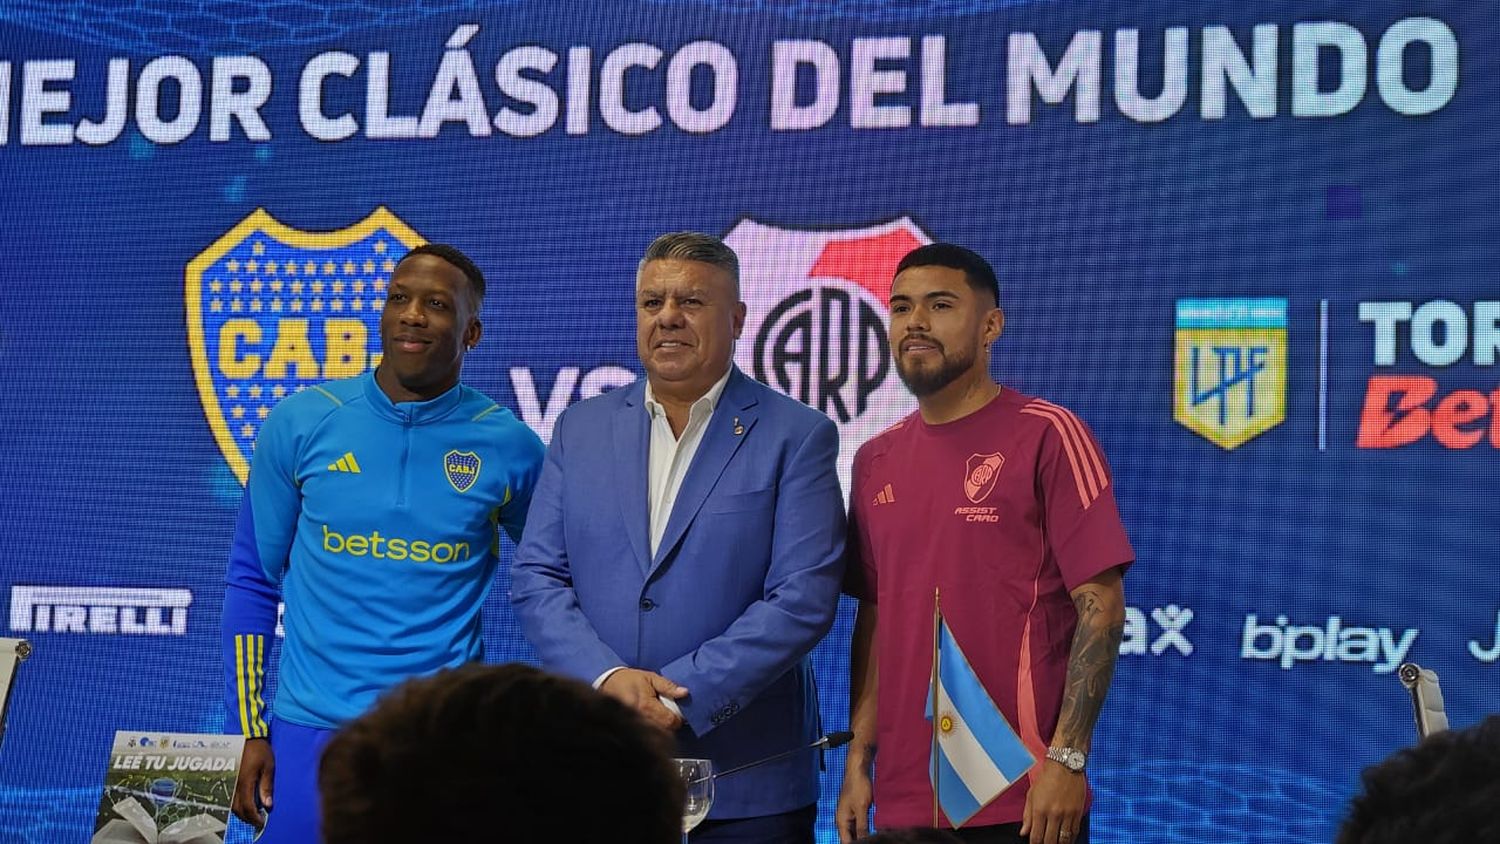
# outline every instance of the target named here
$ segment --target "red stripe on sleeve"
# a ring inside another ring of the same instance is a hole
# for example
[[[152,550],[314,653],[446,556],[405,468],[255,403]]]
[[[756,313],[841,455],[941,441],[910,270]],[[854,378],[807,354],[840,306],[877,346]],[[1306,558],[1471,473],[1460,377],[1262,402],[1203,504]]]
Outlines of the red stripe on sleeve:
[[[1109,480],[1103,461],[1096,444],[1088,432],[1086,427],[1076,415],[1066,408],[1043,400],[1038,400],[1062,414],[1064,420],[1074,431],[1082,454],[1089,459],[1085,467],[1091,467],[1097,483],[1096,488],[1101,491],[1108,486]]]
[[[1087,509],[1097,495],[1091,476],[1086,484],[1082,465],[1069,432],[1065,429],[1061,420],[1048,409],[1032,405],[1028,405],[1019,412],[1047,419],[1058,430],[1075,479],[1075,484],[1083,507]]]

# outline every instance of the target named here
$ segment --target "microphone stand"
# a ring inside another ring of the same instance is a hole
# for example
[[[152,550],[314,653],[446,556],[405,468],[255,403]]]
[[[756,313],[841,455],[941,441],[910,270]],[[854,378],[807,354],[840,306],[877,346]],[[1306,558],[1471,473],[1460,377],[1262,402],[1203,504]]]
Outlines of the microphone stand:
[[[717,779],[779,760],[811,749],[833,749],[844,745],[851,741],[854,733],[846,731],[838,731],[827,734],[815,741],[805,746],[794,748],[713,774],[708,777],[701,778],[690,781],[688,785],[708,779]]]

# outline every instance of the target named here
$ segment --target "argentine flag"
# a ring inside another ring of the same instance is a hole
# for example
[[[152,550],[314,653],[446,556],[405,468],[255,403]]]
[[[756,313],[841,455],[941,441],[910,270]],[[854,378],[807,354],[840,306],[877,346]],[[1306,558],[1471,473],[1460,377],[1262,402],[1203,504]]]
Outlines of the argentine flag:
[[[955,640],[945,620],[939,617],[937,628],[937,669],[934,673],[935,688],[929,692],[926,717],[933,721],[935,702],[934,743],[930,771],[938,803],[954,828],[960,827],[1028,771],[1036,761],[986,692]]]

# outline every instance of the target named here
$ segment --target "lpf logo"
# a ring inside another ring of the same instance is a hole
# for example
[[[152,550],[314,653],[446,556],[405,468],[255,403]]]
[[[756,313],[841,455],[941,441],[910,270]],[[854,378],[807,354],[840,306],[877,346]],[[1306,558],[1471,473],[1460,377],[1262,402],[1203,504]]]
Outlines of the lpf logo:
[[[195,378],[205,414],[223,455],[242,484],[246,480],[255,437],[277,400],[320,381],[357,375],[377,365],[380,358],[378,324],[391,271],[402,257],[424,239],[383,207],[346,229],[328,232],[305,232],[283,225],[263,210],[255,211],[188,263],[185,290],[188,340]]]
[[[1177,301],[1173,419],[1226,450],[1233,449],[1283,422],[1285,415],[1286,351],[1286,300],[1278,298],[1253,299],[1185,299]]]
[[[890,290],[896,266],[909,251],[933,240],[906,217],[868,228],[825,231],[787,230],[744,219],[727,234],[724,241],[736,251],[741,261],[741,293],[747,307],[746,327],[736,349],[736,364],[756,379],[827,414],[839,427],[841,438],[839,473],[844,490],[849,490],[852,458],[859,445],[916,409],[915,401],[902,385],[892,365],[888,336]]]

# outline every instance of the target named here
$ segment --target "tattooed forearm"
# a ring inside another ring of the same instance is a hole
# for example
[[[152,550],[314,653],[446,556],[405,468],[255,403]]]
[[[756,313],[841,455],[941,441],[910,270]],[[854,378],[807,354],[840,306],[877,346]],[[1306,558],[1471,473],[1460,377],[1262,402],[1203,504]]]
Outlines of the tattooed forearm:
[[[1065,694],[1053,743],[1086,749],[1109,688],[1123,633],[1123,597],[1116,583],[1113,589],[1092,583],[1075,592],[1074,601],[1078,614],[1077,628],[1072,643],[1067,673]]]

